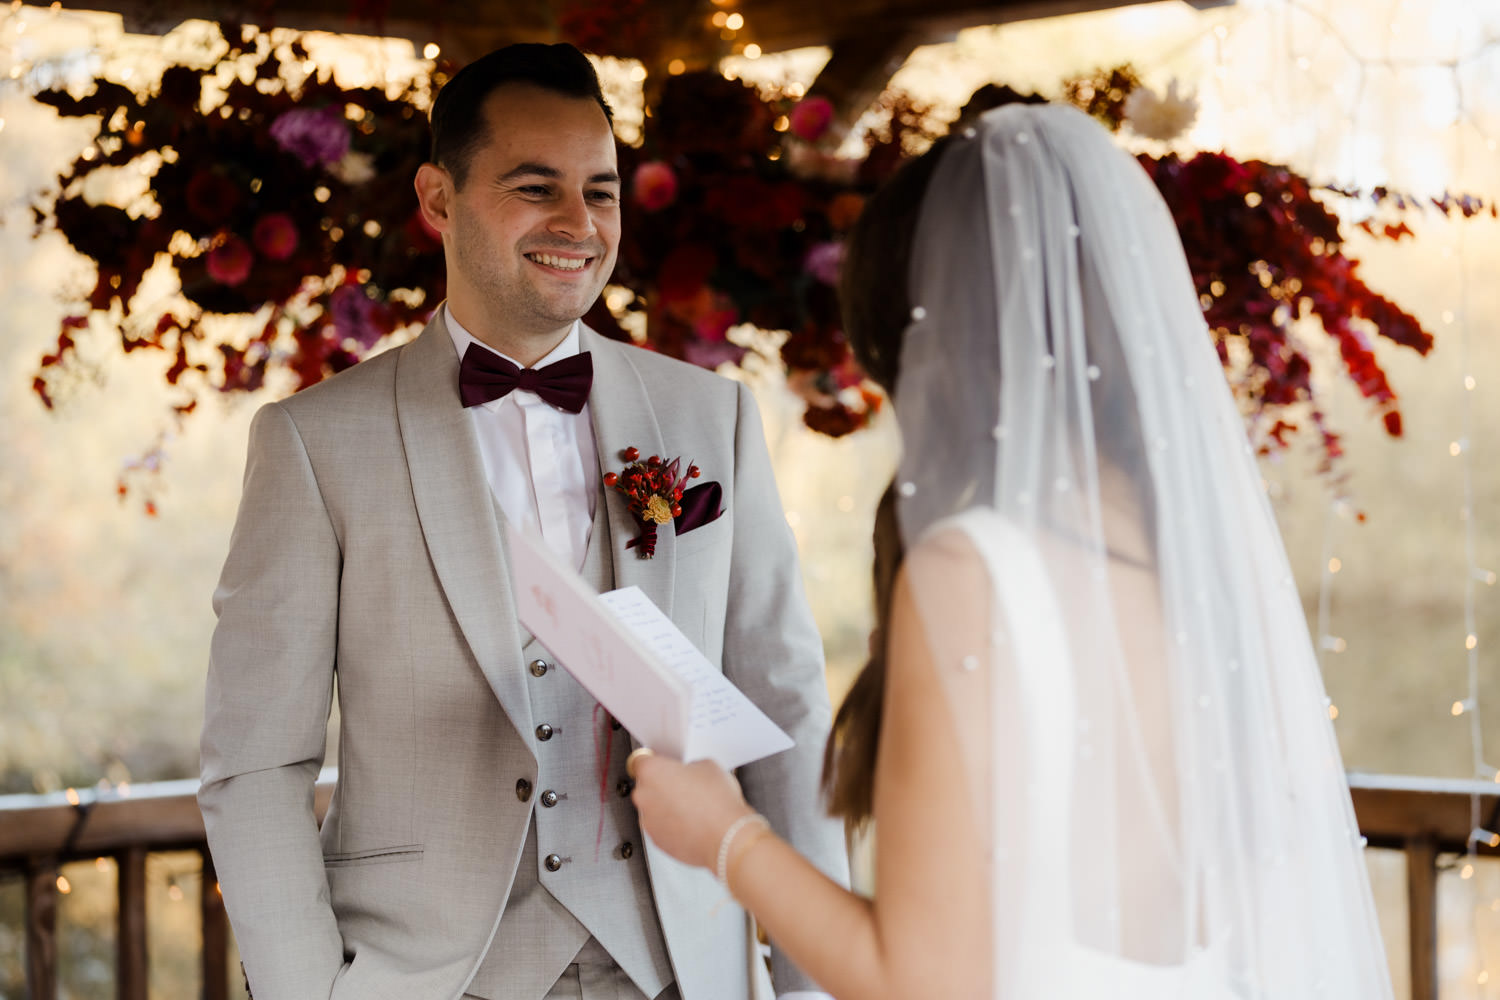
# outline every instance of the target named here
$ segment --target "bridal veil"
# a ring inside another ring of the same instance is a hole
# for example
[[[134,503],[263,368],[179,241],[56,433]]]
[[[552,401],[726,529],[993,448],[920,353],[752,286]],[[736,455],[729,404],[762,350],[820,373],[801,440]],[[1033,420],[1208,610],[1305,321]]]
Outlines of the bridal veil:
[[[991,111],[944,149],[921,208],[910,271],[911,322],[905,331],[894,398],[904,446],[897,478],[899,520],[915,599],[965,746],[961,766],[993,854],[997,997],[1154,996],[1377,999],[1391,994],[1355,820],[1302,608],[1246,435],[1201,313],[1172,218],[1144,171],[1090,118],[1068,107],[1009,106]],[[991,593],[957,592],[938,553],[957,531],[986,564]]]

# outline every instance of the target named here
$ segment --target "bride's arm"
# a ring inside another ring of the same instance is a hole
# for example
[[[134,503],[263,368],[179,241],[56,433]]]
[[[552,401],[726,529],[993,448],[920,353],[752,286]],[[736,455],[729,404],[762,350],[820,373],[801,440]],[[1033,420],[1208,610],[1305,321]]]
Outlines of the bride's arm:
[[[873,901],[851,894],[826,878],[781,839],[749,829],[734,838],[728,870],[733,893],[796,964],[840,1000],[990,997],[991,945],[988,899],[992,875],[981,834],[989,804],[973,800],[986,783],[970,781],[972,727],[987,725],[989,663],[969,672],[975,695],[956,704],[940,671],[962,669],[929,644],[918,607],[930,608],[929,598],[940,596],[958,634],[942,636],[940,650],[973,649],[982,661],[988,645],[988,577],[965,539],[930,539],[911,554],[895,586],[888,632],[886,689],[875,788],[877,894]],[[724,830],[747,810],[730,778],[711,764],[684,766],[654,757],[641,761],[635,795],[644,828],[660,846],[684,860],[713,869]],[[942,595],[913,593],[913,581],[941,581]]]

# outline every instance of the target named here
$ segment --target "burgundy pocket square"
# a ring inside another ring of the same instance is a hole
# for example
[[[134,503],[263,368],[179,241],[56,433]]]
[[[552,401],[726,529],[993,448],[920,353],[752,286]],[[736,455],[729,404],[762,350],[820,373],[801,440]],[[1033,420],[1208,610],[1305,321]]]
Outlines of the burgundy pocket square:
[[[692,487],[684,492],[679,502],[682,513],[674,519],[676,535],[680,536],[717,519],[723,514],[722,503],[722,486],[717,482],[711,481]]]

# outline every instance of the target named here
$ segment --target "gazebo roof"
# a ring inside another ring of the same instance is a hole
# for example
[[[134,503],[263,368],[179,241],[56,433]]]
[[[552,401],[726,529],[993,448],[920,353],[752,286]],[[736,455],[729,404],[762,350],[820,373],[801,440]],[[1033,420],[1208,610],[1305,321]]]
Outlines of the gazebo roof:
[[[1151,0],[749,0],[258,0],[234,8],[213,0],[63,0],[67,6],[122,13],[127,32],[163,34],[187,19],[224,20],[231,17],[254,24],[411,38],[415,43],[437,42],[448,57],[462,63],[493,48],[515,41],[554,41],[564,36],[563,23],[584,21],[609,42],[594,47],[642,60],[654,76],[678,61],[691,70],[752,43],[766,54],[813,45],[829,45],[834,53],[814,86],[848,114],[865,106],[916,46],[947,39],[962,28],[1138,5]],[[738,31],[714,24],[715,14],[741,16]],[[1219,6],[1234,0],[1182,0],[1195,7]]]

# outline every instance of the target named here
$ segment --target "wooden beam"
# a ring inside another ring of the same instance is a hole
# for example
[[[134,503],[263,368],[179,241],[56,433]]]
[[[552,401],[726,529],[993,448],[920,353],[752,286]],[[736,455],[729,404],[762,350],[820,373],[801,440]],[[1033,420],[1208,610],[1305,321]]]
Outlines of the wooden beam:
[[[896,71],[901,67],[913,50],[929,38],[920,28],[898,24],[876,33],[867,33],[840,40],[833,44],[831,56],[809,88],[809,93],[821,95],[831,101],[835,109],[834,126],[846,132],[883,91]]]
[[[143,846],[133,846],[117,854],[117,933],[116,938],[117,962],[116,997],[120,1000],[148,1000],[147,851]]]
[[[1419,778],[1351,773],[1348,777],[1355,811],[1361,832],[1373,846],[1403,849],[1411,839],[1422,836],[1431,837],[1441,852],[1466,852],[1473,828],[1473,804],[1477,797],[1481,825],[1495,823],[1500,812],[1500,785],[1490,781]],[[1477,852],[1491,855],[1500,854],[1500,848],[1481,841],[1474,845]]]
[[[383,7],[381,18],[356,15],[349,0],[254,0],[229,8],[213,0],[65,0],[68,7],[121,13],[130,33],[165,34],[190,17],[220,21],[230,9],[245,23],[301,29],[410,38],[419,48],[427,41],[437,41],[448,55],[461,63],[509,41],[558,41],[558,20],[567,0],[388,0],[368,7]],[[939,35],[975,25],[1003,23],[1153,2],[1148,0],[843,0],[813,3],[802,0],[739,0],[734,9],[745,17],[745,26],[736,41],[755,42],[767,53],[832,42],[872,31],[883,33],[896,24],[918,24],[925,33]],[[644,16],[659,20],[643,33],[647,45],[682,55],[681,45],[707,59],[716,54],[721,38],[698,28],[697,19],[713,10],[705,0],[655,0],[643,6]],[[1194,6],[1210,6],[1234,0],[1186,0]],[[651,61],[658,52],[645,51],[631,55]]]
[[[801,0],[741,0],[738,8],[745,16],[747,37],[770,52],[815,45],[828,45],[832,40],[851,38],[870,31],[885,32],[895,25],[916,27],[932,41],[946,40],[960,29],[1137,5],[1155,0],[987,0],[849,0],[812,6]]]
[[[63,861],[113,854],[128,847],[142,844],[150,850],[197,847],[205,838],[203,821],[196,802],[197,780],[182,780],[132,786],[125,795],[116,790],[78,789],[70,793],[80,801],[75,806],[65,793],[0,796],[0,867],[23,867],[32,856],[58,856]],[[315,790],[314,814],[320,821],[331,797],[335,774],[331,768],[320,777]],[[86,822],[79,826],[79,815],[87,807]]]
[[[32,1000],[58,1000],[57,961],[58,956],[56,935],[59,864],[55,858],[37,858],[26,869],[26,901],[25,906],[26,938],[25,949],[27,996]]]
[[[1438,843],[1434,837],[1425,836],[1411,840],[1406,847],[1411,995],[1411,1000],[1438,1000],[1437,866]]]

